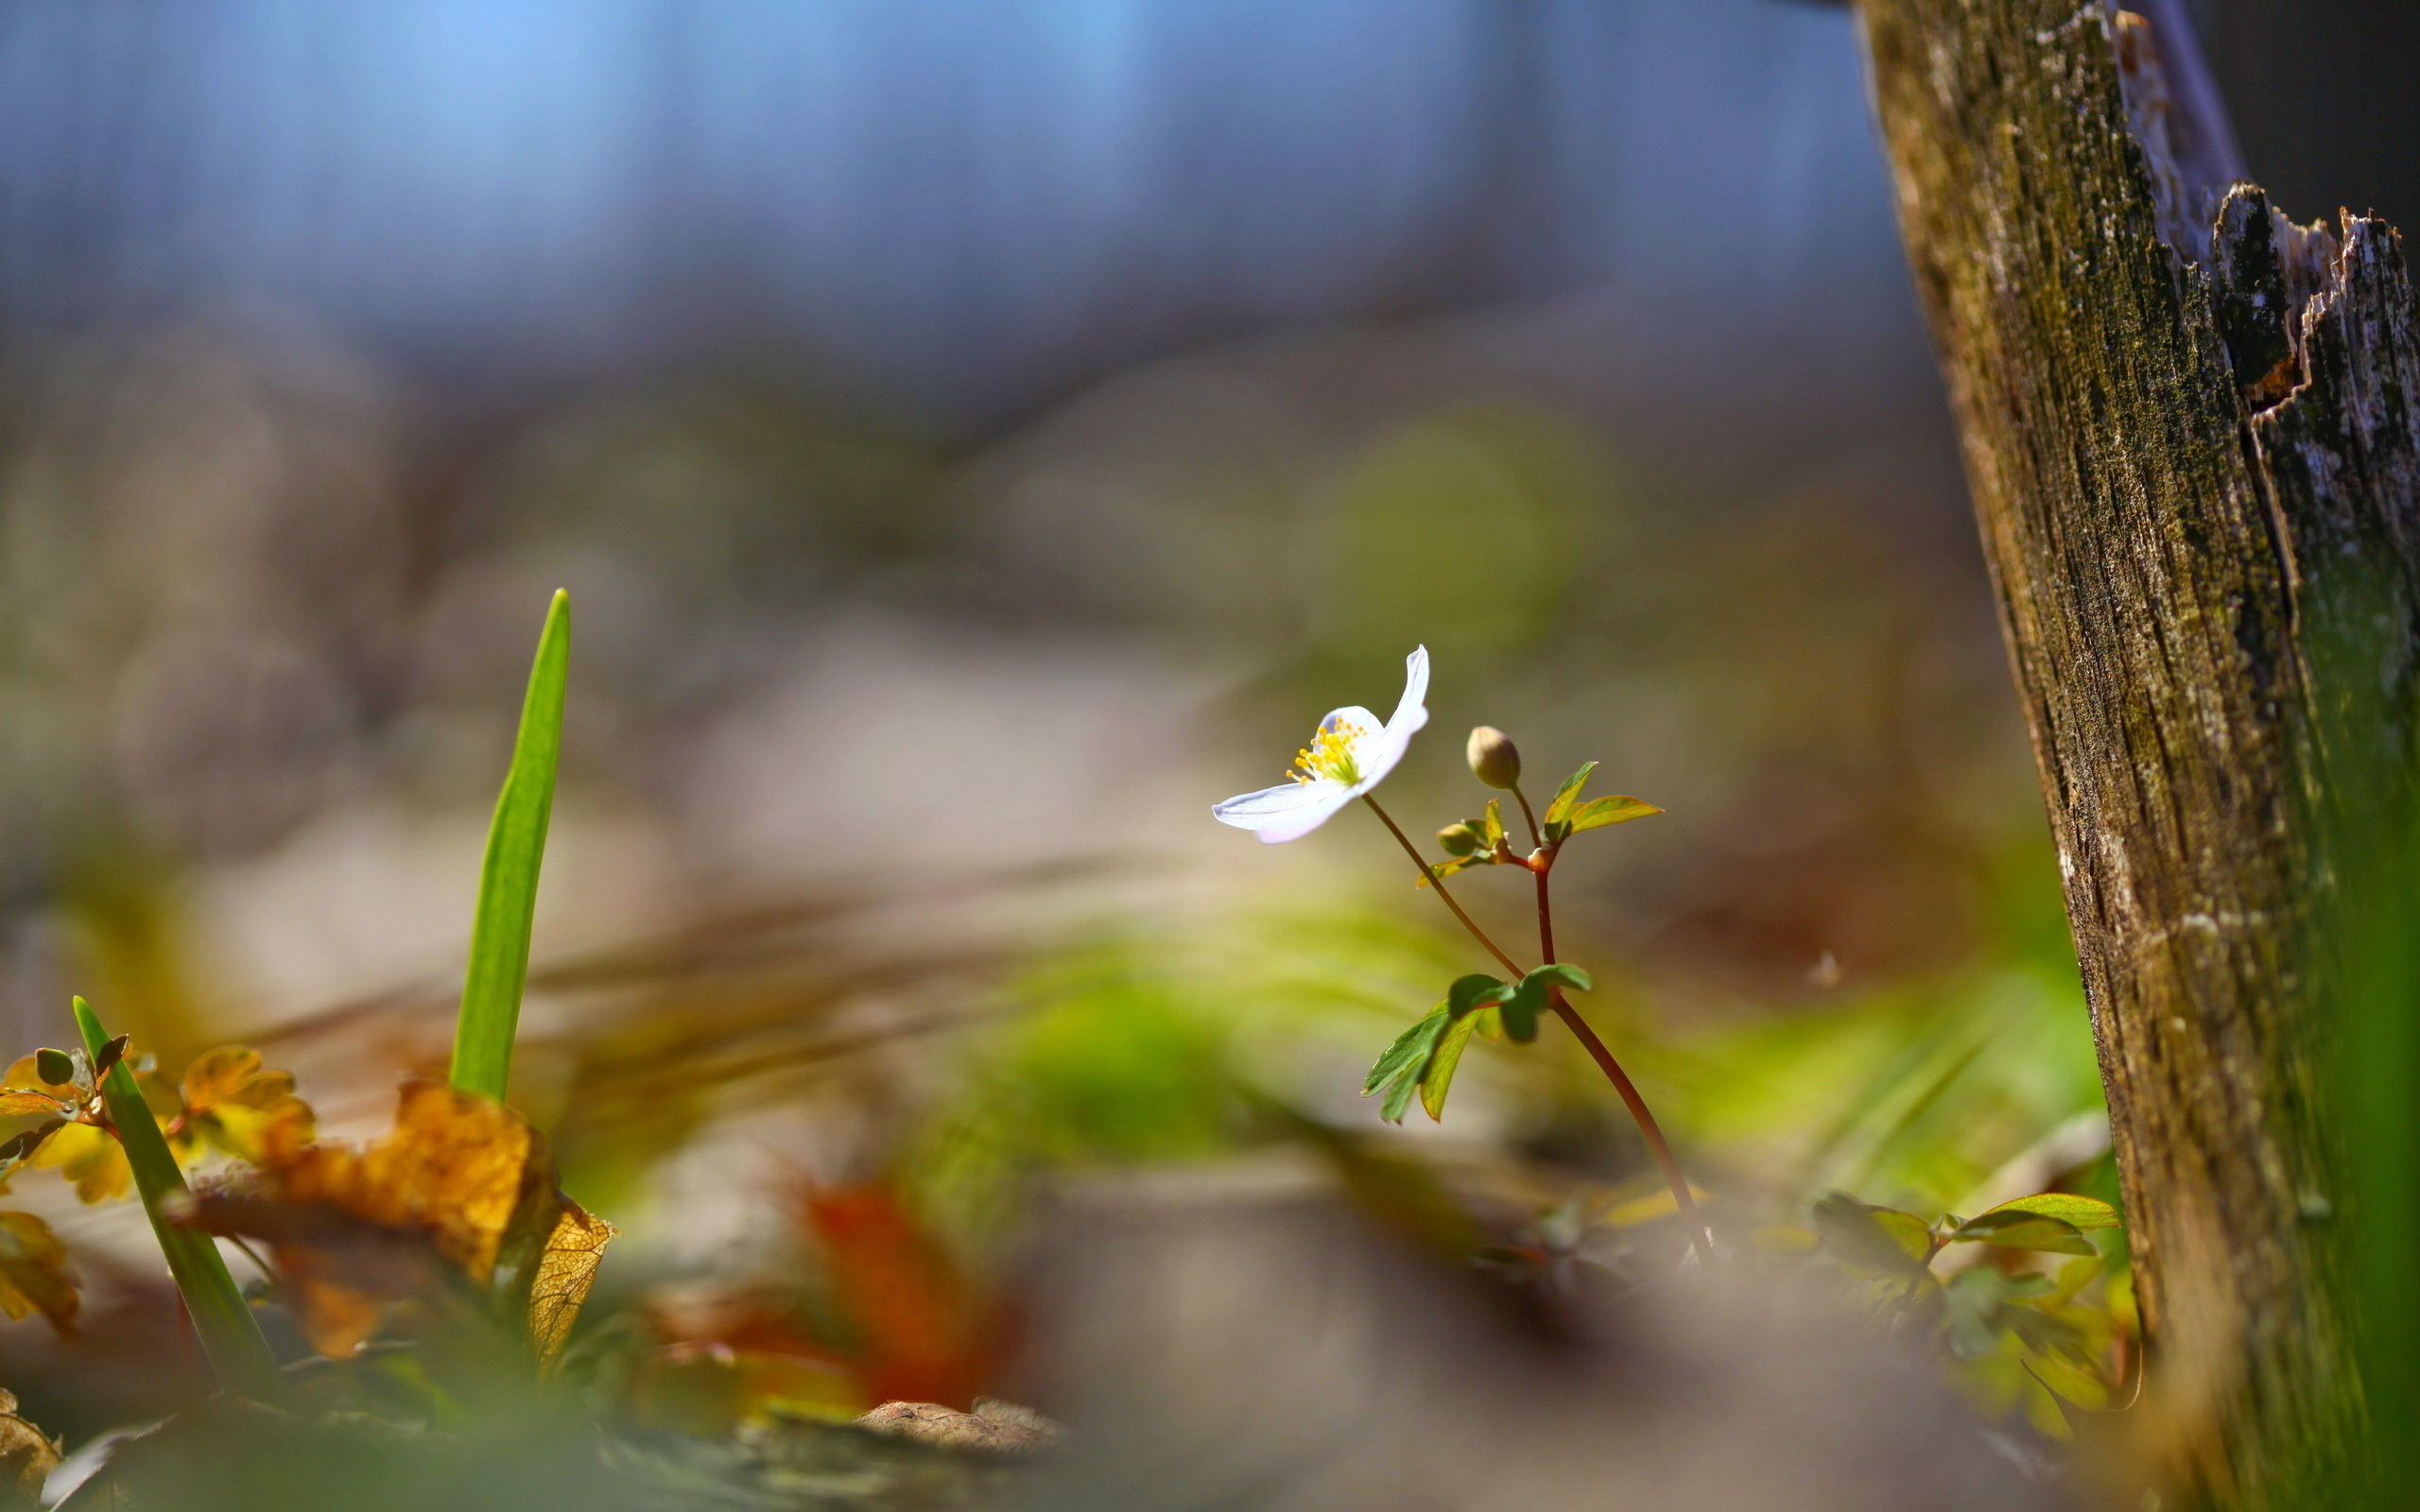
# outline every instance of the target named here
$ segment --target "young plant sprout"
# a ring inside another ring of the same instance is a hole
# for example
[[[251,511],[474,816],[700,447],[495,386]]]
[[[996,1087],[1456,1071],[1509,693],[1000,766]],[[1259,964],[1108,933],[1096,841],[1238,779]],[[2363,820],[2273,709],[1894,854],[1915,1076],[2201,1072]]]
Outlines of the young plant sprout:
[[[1556,959],[1549,878],[1560,850],[1575,834],[1663,812],[1656,806],[1617,794],[1583,800],[1583,789],[1597,763],[1585,763],[1560,786],[1541,819],[1520,786],[1521,764],[1517,747],[1501,731],[1484,725],[1471,731],[1466,753],[1471,771],[1486,785],[1514,796],[1531,846],[1517,852],[1501,820],[1500,799],[1490,799],[1482,815],[1438,832],[1447,859],[1432,864],[1372,795],[1427,721],[1428,656],[1424,645],[1408,657],[1406,687],[1393,715],[1382,725],[1368,709],[1346,706],[1324,716],[1287,782],[1214,804],[1213,817],[1276,844],[1308,834],[1357,797],[1397,840],[1443,905],[1510,975],[1467,974],[1451,984],[1444,1000],[1386,1049],[1365,1080],[1364,1094],[1382,1096],[1381,1116],[1399,1123],[1415,1095],[1432,1119],[1440,1119],[1455,1070],[1473,1035],[1526,1044],[1535,1041],[1541,1013],[1551,1012],[1571,1029],[1625,1104],[1664,1176],[1702,1259],[1711,1263],[1714,1249],[1690,1189],[1659,1126],[1627,1073],[1564,995],[1593,987],[1588,972]],[[1443,878],[1479,865],[1526,868],[1535,884],[1540,965],[1526,970],[1470,917],[1446,887]]]

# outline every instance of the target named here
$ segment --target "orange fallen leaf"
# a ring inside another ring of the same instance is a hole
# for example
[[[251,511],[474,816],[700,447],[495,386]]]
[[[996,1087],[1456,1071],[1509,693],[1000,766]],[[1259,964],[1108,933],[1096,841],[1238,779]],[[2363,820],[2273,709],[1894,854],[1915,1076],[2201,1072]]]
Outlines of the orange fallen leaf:
[[[909,1215],[888,1185],[867,1184],[804,1193],[804,1216],[821,1249],[836,1300],[857,1333],[852,1366],[875,1401],[908,1400],[968,1408],[1000,1363],[1007,1340],[1003,1318],[994,1302],[973,1285],[941,1245]]]

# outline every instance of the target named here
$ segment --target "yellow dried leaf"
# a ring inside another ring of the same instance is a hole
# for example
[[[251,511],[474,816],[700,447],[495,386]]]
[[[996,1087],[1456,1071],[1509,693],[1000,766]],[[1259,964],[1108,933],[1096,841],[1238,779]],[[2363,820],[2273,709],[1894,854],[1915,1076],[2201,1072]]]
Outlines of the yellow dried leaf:
[[[365,1150],[320,1143],[274,1154],[267,1166],[281,1199],[293,1204],[323,1204],[379,1228],[425,1234],[439,1253],[481,1283],[491,1278],[504,1232],[519,1205],[536,1144],[530,1126],[510,1108],[437,1082],[414,1080],[403,1088],[395,1126]]]
[[[538,1264],[531,1290],[527,1316],[528,1340],[542,1370],[550,1370],[558,1360],[590,1290],[606,1246],[617,1233],[614,1226],[565,1198],[561,1215],[547,1240]]]
[[[197,1202],[196,1220],[214,1232],[250,1234],[268,1241],[306,1339],[322,1354],[346,1357],[377,1330],[389,1302],[431,1295],[450,1269],[485,1287],[493,1278],[508,1231],[528,1233],[532,1256],[562,1212],[544,1143],[520,1116],[499,1104],[430,1081],[411,1081],[403,1087],[394,1127],[366,1149],[334,1144],[272,1144],[264,1151],[258,1176],[232,1190],[203,1194]]]
[[[189,1130],[225,1152],[255,1164],[268,1163],[277,1150],[296,1150],[312,1143],[316,1132],[315,1115],[307,1103],[295,1094],[295,1080],[289,1073],[265,1069],[259,1053],[247,1046],[223,1046],[204,1053],[188,1067],[181,1087],[184,1113]]]
[[[46,1092],[27,1090],[0,1090],[0,1117],[32,1115],[50,1117],[64,1116],[73,1109],[71,1106]]]
[[[60,1334],[71,1334],[80,1302],[72,1271],[68,1267],[64,1247],[44,1221],[32,1213],[0,1211],[0,1309],[14,1320],[39,1310]],[[0,1432],[0,1447],[6,1447],[7,1434]]]
[[[60,1449],[30,1421],[18,1415],[18,1403],[12,1393],[0,1389],[0,1504],[38,1507],[47,1476],[60,1462]]]
[[[131,1192],[131,1170],[114,1136],[96,1125],[69,1123],[51,1135],[31,1158],[32,1165],[56,1169],[76,1187],[79,1199],[88,1205],[119,1199]]]

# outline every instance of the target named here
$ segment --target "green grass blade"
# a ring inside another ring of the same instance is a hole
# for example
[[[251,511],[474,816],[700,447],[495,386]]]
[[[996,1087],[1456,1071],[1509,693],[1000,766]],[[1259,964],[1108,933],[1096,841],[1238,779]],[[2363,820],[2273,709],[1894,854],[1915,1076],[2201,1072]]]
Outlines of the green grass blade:
[[[512,1048],[527,974],[532,920],[555,785],[564,703],[570,632],[568,595],[560,590],[554,596],[538,646],[511,764],[494,813],[484,860],[465,985],[458,1022],[451,1076],[455,1087],[501,1101],[506,1097]]]
[[[222,1386],[233,1393],[275,1404],[289,1400],[286,1381],[211,1236],[173,1222],[170,1216],[189,1189],[128,1066],[121,1060],[101,1083],[104,1099],[143,1204],[208,1358]],[[97,1059],[110,1037],[86,1001],[77,996],[72,1006],[88,1056]]]

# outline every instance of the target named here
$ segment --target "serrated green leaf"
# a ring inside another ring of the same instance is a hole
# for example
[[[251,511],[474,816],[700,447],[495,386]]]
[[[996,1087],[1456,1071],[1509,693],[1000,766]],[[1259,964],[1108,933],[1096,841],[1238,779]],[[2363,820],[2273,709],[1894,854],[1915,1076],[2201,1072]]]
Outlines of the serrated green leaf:
[[[456,1087],[502,1102],[507,1095],[512,1049],[527,975],[532,922],[555,787],[567,677],[570,627],[568,594],[559,590],[551,602],[533,663],[515,747],[492,823],[475,909],[469,964],[458,1016],[450,1080]]]
[[[1581,794],[1590,775],[1599,764],[1590,761],[1582,765],[1562,784],[1546,811],[1545,823],[1559,824],[1571,820],[1574,808],[1578,805]]]
[[[2120,1226],[2120,1218],[2116,1209],[2109,1204],[2091,1197],[2061,1193],[2047,1193],[2020,1198],[1997,1206],[1982,1216],[2007,1212],[2031,1213],[2059,1220],[2080,1230],[2113,1228]]]
[[[1375,1094],[1399,1074],[1409,1072],[1414,1074],[1450,1022],[1449,1005],[1442,1002],[1425,1017],[1405,1030],[1387,1047],[1365,1078],[1363,1096]]]
[[[1666,812],[1657,806],[1627,796],[1612,795],[1592,799],[1576,807],[1568,816],[1568,833],[1618,824]]]
[[[1817,1202],[1810,1212],[1816,1228],[1833,1256],[1846,1265],[1900,1276],[1928,1274],[1924,1263],[1877,1219],[1877,1211],[1843,1193],[1833,1192]]]
[[[1449,1088],[1460,1060],[1478,1025],[1478,1014],[1466,1014],[1459,1019],[1439,1041],[1420,1077],[1420,1095],[1423,1108],[1434,1122],[1440,1122]]]
[[[1993,1210],[1962,1225],[1948,1236],[1951,1242],[1990,1244],[2002,1247],[2088,1256],[2098,1253],[2072,1224],[2051,1216],[2006,1207]]]

